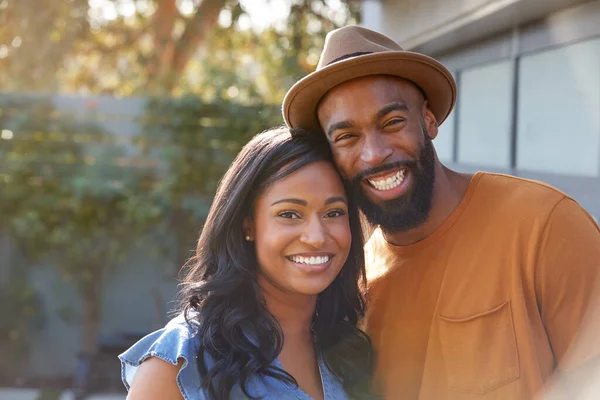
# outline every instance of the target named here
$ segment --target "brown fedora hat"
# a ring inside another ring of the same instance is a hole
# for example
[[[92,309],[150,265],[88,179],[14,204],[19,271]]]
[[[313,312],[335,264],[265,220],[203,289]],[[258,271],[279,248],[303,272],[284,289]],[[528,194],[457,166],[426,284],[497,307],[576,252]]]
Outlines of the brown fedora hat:
[[[429,107],[440,125],[447,117],[456,103],[456,84],[452,75],[440,62],[423,54],[407,51],[389,38],[381,34],[363,27],[353,25],[337,29],[327,34],[324,47],[316,70],[293,85],[284,98],[282,109],[284,120],[289,127],[306,129],[320,132],[321,128],[317,117],[317,107],[320,101],[329,90],[342,83],[357,78],[372,75],[392,75],[411,81],[422,90],[428,102]]]

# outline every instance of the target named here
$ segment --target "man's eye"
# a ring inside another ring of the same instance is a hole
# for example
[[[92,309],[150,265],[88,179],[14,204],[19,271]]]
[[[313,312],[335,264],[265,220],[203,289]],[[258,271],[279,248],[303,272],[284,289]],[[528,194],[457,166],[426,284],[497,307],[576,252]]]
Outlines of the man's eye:
[[[285,212],[280,212],[278,215],[278,217],[288,219],[299,219],[300,217],[296,212],[288,211],[283,211]]]
[[[384,124],[384,127],[391,126],[400,123],[404,121],[404,119],[399,118],[395,118],[391,120]]]
[[[326,215],[327,218],[335,218],[340,217],[346,215],[346,212],[343,210],[331,210],[333,211],[329,211]]]

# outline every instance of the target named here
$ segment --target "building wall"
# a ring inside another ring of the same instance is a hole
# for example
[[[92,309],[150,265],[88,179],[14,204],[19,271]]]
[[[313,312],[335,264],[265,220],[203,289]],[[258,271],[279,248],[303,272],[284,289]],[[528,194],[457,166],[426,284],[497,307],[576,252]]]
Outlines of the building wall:
[[[418,41],[423,37],[445,27],[450,23],[458,23],[486,10],[486,8],[494,8],[501,7],[507,0],[400,0],[364,0],[364,8],[369,16],[377,16],[378,20],[367,20],[365,26],[370,27],[379,22],[378,30],[385,32],[401,44],[410,47],[411,43]],[[375,8],[383,12],[372,12]]]
[[[600,215],[600,22],[600,0],[596,0],[555,11],[533,21],[518,25],[490,36],[481,35],[460,46],[450,46],[429,54],[443,62],[454,75],[458,86],[458,103],[450,117],[440,128],[441,132],[434,142],[440,159],[452,168],[463,171],[490,170],[544,181],[564,191],[575,198],[597,219]],[[421,13],[399,14],[400,5],[413,3],[385,1],[380,4],[382,13],[389,20],[403,21],[411,18],[414,25],[430,26]],[[398,40],[400,30],[405,30],[401,23],[392,29],[382,21],[380,31]],[[439,47],[434,40],[423,48]]]
[[[407,49],[426,53],[462,44],[475,38],[494,34],[528,22],[568,7],[586,2],[590,0],[364,0],[362,4],[363,18],[362,25],[385,33]]]
[[[106,338],[116,334],[144,335],[163,326],[167,320],[167,314],[170,310],[177,286],[177,281],[173,278],[175,267],[169,260],[154,257],[142,250],[131,255],[128,260],[107,277],[103,290],[101,310],[100,336]],[[33,286],[42,297],[45,317],[43,328],[32,335],[32,344],[27,371],[27,376],[58,377],[68,376],[75,371],[82,343],[81,317],[82,313],[80,296],[53,265],[41,265],[34,269],[30,279]],[[114,375],[118,376],[120,369],[118,360],[114,358]]]

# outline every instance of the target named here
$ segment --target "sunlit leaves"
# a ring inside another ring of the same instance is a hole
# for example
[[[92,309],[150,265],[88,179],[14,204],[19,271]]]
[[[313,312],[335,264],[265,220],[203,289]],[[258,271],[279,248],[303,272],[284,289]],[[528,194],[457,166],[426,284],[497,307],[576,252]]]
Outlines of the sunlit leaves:
[[[0,69],[8,73],[0,75],[0,83],[4,90],[77,92],[82,93],[109,93],[122,96],[195,93],[205,98],[224,97],[240,102],[252,101],[257,98],[277,103],[292,82],[315,67],[325,34],[330,29],[356,21],[358,2],[334,0],[198,0],[82,0],[47,2],[40,8],[35,0],[5,1],[7,6],[0,11]],[[208,35],[190,28],[198,26],[200,20],[202,26],[212,26]],[[194,34],[185,35],[187,29]],[[262,12],[268,7],[269,13]]]

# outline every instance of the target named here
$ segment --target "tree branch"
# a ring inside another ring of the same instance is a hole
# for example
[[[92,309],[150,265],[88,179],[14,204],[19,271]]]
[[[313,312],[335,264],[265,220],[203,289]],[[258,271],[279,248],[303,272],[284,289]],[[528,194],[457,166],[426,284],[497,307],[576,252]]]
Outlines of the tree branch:
[[[153,55],[149,61],[146,70],[146,75],[149,81],[153,80],[155,77],[163,74],[165,69],[171,64],[175,48],[175,43],[172,36],[174,27],[179,14],[175,0],[157,0],[157,8],[155,12],[151,23],[154,33],[154,48]]]
[[[217,23],[219,15],[228,0],[203,0],[198,7],[194,15],[188,22],[180,39],[178,40],[173,60],[171,73],[178,74],[184,70],[189,60],[196,50],[205,43],[215,24]]]

